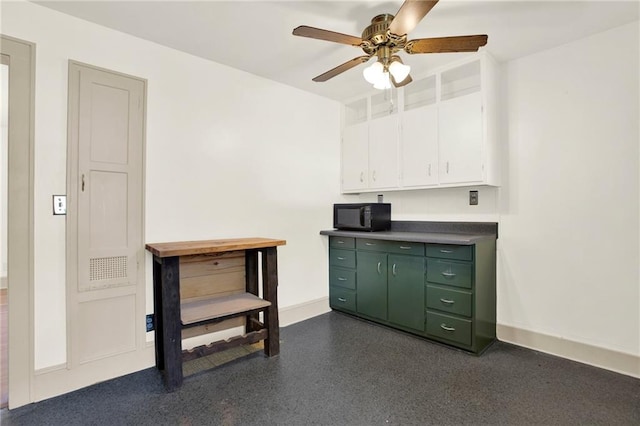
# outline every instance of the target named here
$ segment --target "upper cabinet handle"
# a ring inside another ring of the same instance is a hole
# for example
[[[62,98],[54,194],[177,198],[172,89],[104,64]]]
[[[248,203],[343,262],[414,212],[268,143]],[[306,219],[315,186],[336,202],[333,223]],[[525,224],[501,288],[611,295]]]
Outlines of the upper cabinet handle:
[[[81,191],[84,192],[85,188],[85,176],[86,175],[82,174],[81,179]]]

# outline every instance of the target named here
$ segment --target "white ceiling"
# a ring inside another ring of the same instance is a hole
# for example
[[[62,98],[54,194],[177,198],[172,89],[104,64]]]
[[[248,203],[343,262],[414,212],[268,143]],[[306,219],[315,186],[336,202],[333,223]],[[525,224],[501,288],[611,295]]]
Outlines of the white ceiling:
[[[362,53],[359,48],[290,35],[297,25],[307,25],[358,36],[374,16],[381,13],[395,14],[402,1],[204,1],[46,1],[35,2],[50,8],[145,39],[336,100],[344,100],[370,91],[371,87],[363,80],[361,72],[365,65],[361,65],[324,83],[311,82],[312,78]],[[506,61],[569,42],[640,19],[640,1],[473,1],[441,0],[409,35],[408,39],[473,34],[488,34],[488,43],[484,48],[500,61]],[[403,55],[404,62],[412,67],[412,75],[418,75],[468,54],[456,53]]]

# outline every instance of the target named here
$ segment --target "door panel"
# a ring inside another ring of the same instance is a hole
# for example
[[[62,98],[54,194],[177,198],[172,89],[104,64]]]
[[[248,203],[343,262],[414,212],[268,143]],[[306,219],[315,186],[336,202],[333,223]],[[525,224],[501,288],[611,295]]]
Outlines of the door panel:
[[[127,164],[128,156],[128,119],[130,112],[130,92],[116,87],[95,83],[90,85],[92,102],[91,119],[91,132],[90,149],[91,161],[121,164]]]
[[[415,330],[424,331],[425,323],[425,258],[414,256],[389,255],[388,305],[389,315],[389,321],[401,326],[407,327]]]
[[[386,320],[387,318],[387,255],[378,253],[358,252],[357,255],[357,309],[358,313],[371,317]]]
[[[135,331],[130,325],[135,323],[136,315],[136,294],[130,294],[122,296],[83,302],[79,304],[78,319],[78,336],[85,343],[80,348],[78,363],[84,363],[119,354],[125,352],[134,351],[136,347],[136,338]]]

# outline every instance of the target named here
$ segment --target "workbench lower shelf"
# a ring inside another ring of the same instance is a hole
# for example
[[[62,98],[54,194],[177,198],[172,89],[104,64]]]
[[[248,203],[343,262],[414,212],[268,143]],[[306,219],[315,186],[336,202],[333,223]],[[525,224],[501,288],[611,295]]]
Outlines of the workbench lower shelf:
[[[181,302],[181,320],[183,327],[196,326],[205,323],[221,321],[239,316],[243,316],[259,312],[271,305],[271,303],[250,293],[243,293],[226,296],[192,299],[186,300]]]

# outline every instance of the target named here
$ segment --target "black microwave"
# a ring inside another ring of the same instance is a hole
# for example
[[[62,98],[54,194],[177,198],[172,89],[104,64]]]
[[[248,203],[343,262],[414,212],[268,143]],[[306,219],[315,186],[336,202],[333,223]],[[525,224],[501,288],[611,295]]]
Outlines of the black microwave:
[[[389,230],[391,226],[391,203],[357,203],[355,204],[334,204],[333,221],[334,228],[344,230],[373,231],[380,231]]]

